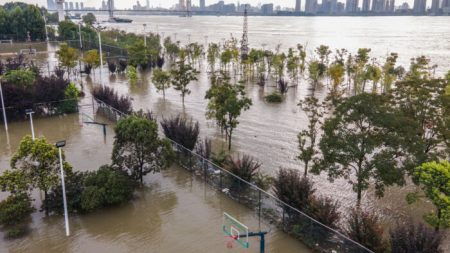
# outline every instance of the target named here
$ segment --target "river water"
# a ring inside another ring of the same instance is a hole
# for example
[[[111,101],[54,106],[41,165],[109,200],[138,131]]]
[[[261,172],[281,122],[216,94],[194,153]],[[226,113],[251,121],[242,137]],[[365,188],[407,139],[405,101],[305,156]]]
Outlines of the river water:
[[[450,69],[450,17],[249,17],[249,38],[251,46],[272,48],[281,43],[283,48],[294,46],[298,43],[308,44],[310,50],[323,43],[335,49],[343,47],[354,53],[360,47],[372,48],[373,56],[381,59],[389,52],[397,52],[400,56],[399,61],[407,66],[411,57],[425,55],[431,58],[433,64],[439,64],[437,72],[441,74]],[[246,90],[254,105],[241,116],[239,125],[233,136],[233,151],[252,155],[260,161],[264,172],[274,175],[280,167],[302,170],[302,165],[294,158],[298,155],[297,133],[307,126],[306,117],[296,104],[310,93],[308,82],[302,81],[298,87],[290,89],[282,104],[269,104],[264,101],[264,96],[273,91],[274,87],[261,87],[252,84],[246,85]],[[107,68],[103,70],[103,82],[124,94],[133,97],[133,107],[152,110],[159,118],[182,113],[200,122],[201,136],[212,138],[216,150],[226,147],[223,137],[212,121],[205,120],[207,100],[203,99],[210,86],[203,62],[199,79],[188,87],[193,91],[185,100],[185,106],[182,105],[180,95],[172,89],[167,90],[165,101],[150,82],[150,72],[140,73],[137,84],[130,84],[125,75],[109,75]],[[142,32],[142,23],[148,23],[147,29],[177,38],[185,44],[188,40],[203,42],[219,42],[224,38],[229,38],[231,33],[236,37],[241,37],[242,17],[201,17],[185,18],[169,16],[130,16],[135,21],[131,24],[115,24],[111,26],[131,32]],[[94,168],[108,162],[112,144],[110,136],[104,139],[98,126],[81,126],[78,116],[68,116],[55,123],[53,119],[36,121],[38,131],[53,141],[68,137],[68,160],[81,170]],[[138,218],[130,218],[130,226],[123,230],[117,227],[110,228],[109,222],[119,220],[120,209],[104,216],[109,218],[99,222],[96,218],[81,218],[104,224],[91,226],[81,220],[76,242],[63,242],[67,249],[85,251],[88,245],[111,247],[112,251],[123,249],[142,249],[148,246],[147,242],[135,241],[135,238],[147,238],[151,244],[153,235],[143,233]],[[173,238],[170,232],[180,229],[180,223],[172,222],[173,214],[183,209],[185,189],[178,184],[168,183],[169,178],[180,172],[171,171],[149,177],[150,182],[156,183],[161,180],[158,190],[147,192],[143,195],[158,196],[159,190],[175,192],[176,197],[162,197],[164,201],[151,203],[166,206],[158,209],[160,228],[154,235],[164,241],[153,245],[166,245],[153,252],[164,252],[162,248],[174,246],[177,240],[184,240],[182,233]],[[392,224],[400,218],[412,217],[416,220],[421,220],[423,214],[431,210],[431,204],[424,202],[408,206],[404,196],[416,188],[411,185],[402,188],[394,187],[388,188],[384,198],[375,199],[373,188],[365,193],[363,205],[383,216],[387,224]],[[343,206],[343,211],[355,204],[356,196],[351,187],[345,180],[328,181],[326,175],[313,176],[318,193],[339,200]],[[41,221],[33,225],[39,233],[37,245],[49,244],[55,246],[61,237],[52,227],[40,228]],[[29,133],[29,128],[25,122],[11,124],[9,137],[12,151],[24,134]],[[84,77],[83,81],[87,97],[89,88],[100,84],[98,69],[91,77]],[[152,199],[143,200],[123,208],[140,215]],[[9,153],[4,145],[0,147],[0,168],[7,168]],[[204,204],[198,210],[209,210],[212,217],[221,213],[220,203],[212,205]],[[51,53],[47,55],[40,55],[37,60],[45,68],[48,62],[54,66],[55,56]],[[14,243],[7,246],[19,250],[30,246]],[[5,143],[5,132],[0,130],[0,143]],[[315,93],[323,97],[326,88],[319,88]],[[214,196],[221,202],[232,203],[220,197]],[[195,239],[205,243],[208,236]],[[152,219],[152,215],[146,213],[146,219]],[[276,251],[272,252],[293,252],[290,250]],[[206,252],[198,249],[189,252]],[[51,46],[47,49],[52,52],[55,47]],[[133,241],[137,248],[130,248]],[[210,249],[216,244],[207,244]],[[200,187],[193,184],[190,189]],[[186,247],[195,245],[185,243]]]

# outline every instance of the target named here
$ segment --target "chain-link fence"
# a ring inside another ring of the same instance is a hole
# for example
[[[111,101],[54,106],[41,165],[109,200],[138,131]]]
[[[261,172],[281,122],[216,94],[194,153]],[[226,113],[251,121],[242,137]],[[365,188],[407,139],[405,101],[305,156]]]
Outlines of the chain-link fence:
[[[340,232],[323,224],[295,208],[283,202],[270,193],[261,189],[255,185],[242,179],[217,165],[209,160],[171,140],[173,148],[176,153],[176,162],[183,168],[191,172],[202,179],[205,183],[218,190],[232,199],[254,211],[257,216],[265,220],[292,236],[300,240],[309,247],[319,252],[373,253],[373,252],[360,244],[350,239]],[[99,100],[94,98],[97,111],[113,121],[117,121],[121,118],[127,115]]]
[[[22,120],[26,119],[26,111],[31,109],[34,113],[34,117],[49,117],[57,115],[75,113],[79,111],[79,101],[76,99],[65,99],[67,100],[52,101],[36,103],[28,103],[25,101],[19,105],[12,107],[5,106],[6,117],[8,121]],[[3,117],[0,117],[0,122],[3,122]],[[0,112],[3,113],[3,108],[0,108]]]

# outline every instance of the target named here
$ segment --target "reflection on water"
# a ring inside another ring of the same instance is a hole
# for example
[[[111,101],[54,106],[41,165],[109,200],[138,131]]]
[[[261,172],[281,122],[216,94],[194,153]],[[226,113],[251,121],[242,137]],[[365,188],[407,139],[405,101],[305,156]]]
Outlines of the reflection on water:
[[[259,229],[258,220],[251,211],[199,181],[183,169],[173,167],[159,174],[150,175],[146,177],[146,188],[137,192],[133,201],[122,206],[99,211],[93,214],[70,217],[71,235],[68,239],[63,232],[63,217],[44,218],[40,213],[34,215],[31,234],[23,240],[5,241],[0,244],[0,251],[48,253],[57,252],[159,252],[163,253],[182,252],[192,253],[205,252],[229,252],[225,244],[225,237],[221,229],[222,216],[223,212],[231,213],[255,230]],[[273,228],[267,239],[268,252],[310,252],[300,242]],[[255,239],[251,239],[251,250],[243,250],[236,244],[233,252],[259,252],[259,242]],[[270,229],[267,225],[262,225],[261,229]]]

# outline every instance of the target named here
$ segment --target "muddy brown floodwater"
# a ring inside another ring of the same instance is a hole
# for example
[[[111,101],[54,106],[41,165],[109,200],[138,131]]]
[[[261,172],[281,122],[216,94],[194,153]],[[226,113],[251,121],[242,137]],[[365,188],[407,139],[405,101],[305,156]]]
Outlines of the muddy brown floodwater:
[[[18,252],[49,253],[72,252],[153,252],[164,253],[183,252],[187,253],[210,252],[259,252],[257,239],[250,239],[251,248],[246,250],[237,245],[230,251],[226,246],[226,240],[221,227],[223,212],[230,213],[253,229],[271,230],[267,239],[268,252],[293,252],[310,253],[308,249],[298,241],[273,227],[258,222],[252,211],[241,205],[197,179],[190,173],[178,167],[172,167],[159,174],[148,175],[145,179],[146,187],[138,191],[134,200],[127,204],[117,207],[99,211],[88,215],[75,215],[70,217],[71,237],[65,237],[63,217],[59,216],[46,217],[40,212],[34,212],[30,233],[22,239],[14,240],[3,240],[4,234],[0,231],[0,252]],[[82,171],[95,169],[109,162],[112,149],[113,135],[112,125],[108,126],[106,139],[103,135],[102,129],[98,126],[81,124],[83,116],[79,114],[33,120],[37,136],[44,136],[51,142],[63,139],[68,140],[65,149],[67,160],[78,170]],[[10,123],[9,138],[2,127],[0,131],[0,172],[9,167],[9,159],[24,135],[30,134],[30,126],[28,121]],[[33,192],[36,208],[40,207],[41,197],[38,192]],[[96,121],[109,122],[101,117],[96,117]],[[6,196],[2,193],[0,199]],[[88,109],[83,109],[86,114]]]
[[[359,18],[346,17],[338,18],[323,17],[307,18],[274,18],[268,19],[252,17],[250,21],[250,46],[273,48],[280,43],[284,49],[299,43],[308,44],[309,51],[321,44],[328,44],[332,49],[345,47],[353,52],[362,47],[372,48],[372,55],[382,60],[388,52],[399,52],[399,62],[407,67],[410,58],[422,54],[431,57],[432,63],[439,65],[438,74],[448,71],[449,65],[450,48],[447,17],[381,17]],[[246,85],[246,90],[254,105],[239,118],[240,123],[233,137],[233,151],[245,153],[255,157],[263,164],[262,169],[273,176],[280,167],[302,170],[302,164],[298,161],[297,134],[307,126],[306,116],[297,105],[300,100],[310,94],[308,82],[303,79],[297,88],[291,88],[281,104],[267,104],[263,97],[273,91],[274,87],[262,87],[252,84]],[[134,107],[138,109],[149,109],[160,118],[183,113],[200,122],[201,136],[212,138],[216,149],[225,148],[224,138],[212,122],[205,119],[207,100],[203,99],[210,85],[206,72],[206,62],[199,66],[201,72],[198,81],[190,84],[191,94],[187,96],[183,107],[179,93],[170,88],[167,92],[165,101],[150,82],[150,72],[141,72],[137,84],[130,84],[125,75],[109,75],[106,66],[103,71],[103,82],[120,93],[132,97]],[[71,124],[80,121],[77,116],[70,115],[55,123],[51,120],[36,121],[39,131],[53,141],[62,138],[68,139],[67,157],[79,170],[92,169],[108,162],[112,144],[110,127],[108,137],[104,139],[99,127]],[[116,24],[116,28],[140,32],[143,23],[149,24],[150,30],[168,36],[176,36],[186,44],[189,33],[191,41],[208,41],[220,42],[222,38],[229,38],[231,32],[236,37],[240,36],[242,19],[238,17],[196,17],[180,22],[180,17],[132,17],[134,24]],[[431,210],[432,206],[426,200],[413,205],[406,204],[405,195],[417,189],[410,184],[404,187],[389,187],[382,199],[375,198],[373,188],[363,195],[363,206],[381,214],[387,226],[408,217],[421,222],[423,214]],[[131,239],[130,232],[116,228],[114,236],[103,236],[105,227],[99,226],[99,230],[89,229],[94,233],[81,232],[75,245],[64,243],[68,248],[85,250],[85,241],[108,247],[129,247],[134,241],[137,251],[139,245],[147,243]],[[336,180],[331,184],[324,174],[313,177],[318,193],[341,201],[344,218],[348,208],[355,205],[356,195],[346,180]],[[10,141],[12,150],[23,135],[29,132],[28,124],[22,123],[11,123]],[[46,71],[57,64],[54,53],[37,55],[33,60]],[[91,76],[82,78],[87,98],[91,88],[100,85],[98,68]],[[187,228],[173,223],[162,223],[161,229],[166,232],[154,234],[162,240],[172,237],[171,230]],[[159,209],[159,219],[170,221],[169,213],[175,214],[183,201],[180,194],[173,209]],[[210,217],[219,217],[222,210],[213,208],[229,200],[219,197],[219,203],[204,205],[201,210],[208,210]],[[167,248],[174,247],[188,237],[177,234],[168,244],[153,242],[152,247],[163,245]],[[195,247],[207,241],[208,235],[197,236],[194,241],[199,243],[185,243],[184,248]],[[6,168],[8,152],[6,146],[1,146],[0,168]],[[165,180],[180,173],[171,170],[159,175],[149,177],[150,181],[160,178]],[[107,214],[112,218],[103,222],[123,224],[113,212],[120,212],[120,208]],[[207,249],[222,250],[213,243],[191,252],[207,252]],[[173,184],[176,197],[179,190],[185,194],[177,183],[168,185],[160,183],[163,191]],[[146,202],[139,198],[130,205],[146,208]],[[34,226],[40,235],[52,232],[51,226],[45,229]],[[324,97],[326,87],[319,87],[315,96]],[[54,44],[42,49],[52,52],[57,48]],[[4,130],[0,135],[0,144],[5,143]],[[130,227],[136,237],[141,235]],[[199,188],[193,184],[188,190]],[[272,249],[276,252],[292,252],[288,250],[280,251]],[[142,195],[152,194],[151,190]],[[92,217],[93,222],[101,222]],[[20,247],[16,243],[10,247]],[[445,247],[450,253],[450,245]],[[90,217],[74,219],[85,220]],[[209,194],[201,195],[206,199]],[[89,103],[89,97],[83,102]],[[154,217],[148,214],[147,219]],[[135,209],[129,209],[139,214]]]

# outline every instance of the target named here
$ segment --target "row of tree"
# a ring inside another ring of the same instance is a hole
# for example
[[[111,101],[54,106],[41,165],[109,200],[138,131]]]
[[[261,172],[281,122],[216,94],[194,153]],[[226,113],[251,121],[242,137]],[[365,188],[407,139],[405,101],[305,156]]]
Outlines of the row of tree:
[[[10,2],[12,3],[7,3],[2,6],[0,4],[0,39],[7,40],[11,39],[15,40],[24,41],[28,39],[35,41],[36,40],[46,40],[44,21],[43,15],[45,15],[46,11],[35,6],[19,2]]]

